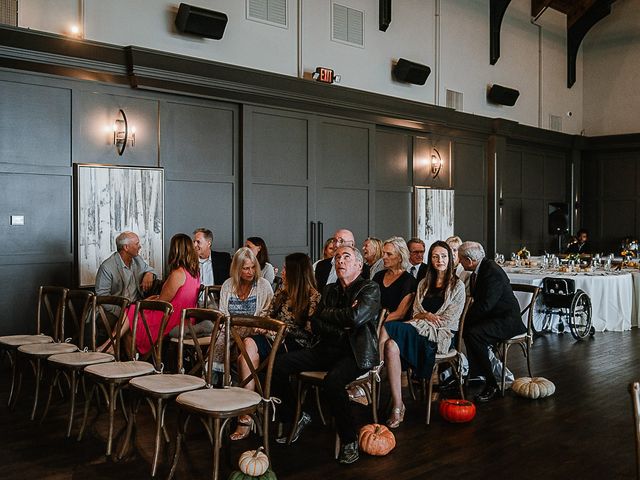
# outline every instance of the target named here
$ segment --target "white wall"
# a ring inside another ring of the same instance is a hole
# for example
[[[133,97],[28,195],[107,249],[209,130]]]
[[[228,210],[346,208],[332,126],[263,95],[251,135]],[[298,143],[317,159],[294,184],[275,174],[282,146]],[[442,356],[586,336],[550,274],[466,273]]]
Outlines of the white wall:
[[[298,7],[300,3],[302,68],[307,75],[318,66],[332,67],[341,77],[341,83],[334,88],[347,87],[444,106],[447,88],[464,93],[464,111],[490,117],[502,117],[528,125],[548,128],[548,114],[564,115],[571,110],[572,116],[563,118],[563,131],[578,134],[582,129],[582,61],[578,61],[578,80],[571,90],[566,88],[566,49],[565,16],[549,10],[539,21],[543,32],[529,21],[530,0],[512,0],[502,25],[501,58],[495,66],[489,65],[489,0],[397,0],[393,2],[391,24],[385,33],[378,30],[378,0],[288,0],[288,28],[282,28],[246,20],[245,0],[198,0],[192,3],[205,8],[225,12],[230,19],[222,40],[198,39],[176,33],[173,23],[179,2],[152,0],[56,0],[56,15],[47,14],[49,2],[45,0],[21,0],[20,26],[62,34],[82,16],[80,5],[84,5],[84,38],[92,40],[121,45],[134,45],[294,76],[298,75]],[[331,41],[331,1],[365,12],[364,49]],[[431,66],[432,72],[424,86],[399,83],[391,75],[392,63],[401,57]],[[518,89],[521,95],[515,107],[493,106],[486,99],[487,87],[495,83]]]
[[[590,136],[635,133],[640,132],[640,2],[636,0],[619,0],[612,5],[612,13],[592,28],[583,41],[585,68],[584,72],[585,134]]]

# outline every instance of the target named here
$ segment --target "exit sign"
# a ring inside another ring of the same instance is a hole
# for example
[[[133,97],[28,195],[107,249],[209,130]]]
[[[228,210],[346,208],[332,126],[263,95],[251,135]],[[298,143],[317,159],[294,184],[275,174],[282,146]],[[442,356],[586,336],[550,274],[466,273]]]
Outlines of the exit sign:
[[[336,76],[333,70],[325,67],[317,67],[312,77],[319,82],[331,84],[336,81]]]

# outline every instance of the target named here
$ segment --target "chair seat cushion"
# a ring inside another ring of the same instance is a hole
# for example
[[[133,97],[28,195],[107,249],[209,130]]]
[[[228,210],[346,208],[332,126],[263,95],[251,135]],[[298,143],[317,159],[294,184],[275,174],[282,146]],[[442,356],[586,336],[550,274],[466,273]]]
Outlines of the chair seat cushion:
[[[196,390],[180,394],[176,400],[178,404],[189,408],[204,412],[221,412],[234,411],[258,405],[262,401],[261,397],[258,393],[244,388],[236,387],[229,387],[221,389],[213,388],[200,390]]]
[[[45,344],[29,344],[23,345],[18,348],[18,352],[35,356],[49,356],[60,353],[67,353],[74,352],[78,350],[77,346],[69,343],[47,343]]]
[[[436,360],[442,360],[449,359],[455,357],[458,353],[456,349],[450,349],[447,353],[443,354],[436,354]]]
[[[17,347],[22,345],[31,344],[53,343],[53,338],[49,336],[45,335],[10,335],[8,336],[0,336],[0,345],[12,346]]]
[[[85,368],[85,372],[97,376],[108,379],[122,379],[135,377],[143,375],[147,375],[154,372],[154,366],[150,363],[139,361],[127,361],[125,362],[114,362],[90,365]]]
[[[71,353],[62,353],[53,355],[48,358],[48,361],[60,366],[77,367],[81,367],[96,364],[111,362],[115,361],[113,355],[107,353],[93,352],[75,352]]]
[[[169,394],[173,393],[177,394],[205,387],[206,382],[201,378],[190,375],[182,374],[161,374],[159,375],[151,375],[134,378],[129,383],[129,385],[147,392],[161,394]]]
[[[321,381],[323,381],[326,376],[328,372],[324,371],[304,371],[299,373],[299,377],[304,380]],[[368,375],[368,371],[367,374],[365,375]]]
[[[197,341],[199,345],[205,346],[210,344],[211,337],[209,336],[205,336],[207,337],[198,337]],[[193,339],[191,338],[186,338],[183,340],[183,344],[186,345],[193,346],[195,343]],[[171,338],[171,342],[176,343],[180,342],[178,338]]]
[[[514,342],[519,341],[526,340],[528,334],[524,333],[523,334],[517,335],[507,340],[507,341]]]

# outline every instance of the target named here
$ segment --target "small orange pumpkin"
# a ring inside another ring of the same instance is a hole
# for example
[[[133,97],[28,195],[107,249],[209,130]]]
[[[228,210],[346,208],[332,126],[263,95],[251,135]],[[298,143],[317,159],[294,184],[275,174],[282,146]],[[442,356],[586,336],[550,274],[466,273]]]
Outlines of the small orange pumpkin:
[[[361,427],[359,434],[359,443],[361,450],[370,455],[377,456],[383,456],[388,454],[396,445],[395,435],[385,426],[378,424],[371,424]]]
[[[467,400],[457,399],[444,399],[440,401],[439,410],[441,416],[446,420],[453,423],[463,423],[471,421],[475,417],[476,411],[475,405],[471,402]]]

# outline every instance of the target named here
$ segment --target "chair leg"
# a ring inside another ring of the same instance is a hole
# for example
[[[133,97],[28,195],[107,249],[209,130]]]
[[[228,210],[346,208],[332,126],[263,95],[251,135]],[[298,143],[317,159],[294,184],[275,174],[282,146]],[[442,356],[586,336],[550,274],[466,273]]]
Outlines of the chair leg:
[[[435,364],[433,368],[432,373],[429,378],[428,383],[428,396],[426,400],[427,404],[427,408],[426,423],[428,425],[430,424],[431,410],[432,399],[433,383],[433,378],[434,374],[437,370],[437,364]]]
[[[84,430],[86,426],[87,421],[91,403],[96,387],[92,384],[87,394],[86,384],[83,383],[85,394],[85,401],[84,408],[83,417],[82,421],[77,440],[81,441],[83,436]]]
[[[323,413],[320,396],[320,389],[317,385],[313,387],[314,390],[316,402],[317,407],[321,421],[324,427],[327,424]]]
[[[7,407],[11,407],[14,393],[16,384],[16,379],[17,363],[15,358],[11,355],[9,351],[7,351],[7,355],[10,359],[11,371],[11,383],[9,395],[7,403]]]
[[[161,439],[164,421],[164,412],[167,406],[163,404],[163,399],[158,397],[156,407],[156,422],[155,443],[155,447],[152,465],[151,476],[154,477],[156,473],[159,457],[161,446]],[[132,418],[136,413],[132,412],[131,411]]]
[[[297,398],[296,409],[294,418],[291,430],[289,433],[287,444],[290,445],[292,441],[294,432],[295,432],[295,427],[301,416],[302,412],[302,406],[304,399],[306,395],[306,389],[303,390],[303,384],[302,380],[298,378],[297,381]]]
[[[270,421],[269,412],[269,403],[265,403],[263,409],[262,420],[263,424],[262,429],[263,444],[265,452],[271,463],[270,449],[269,434],[269,419]]]
[[[406,372],[409,391],[413,401],[416,401],[417,397],[416,396],[412,379],[412,373],[411,369],[407,369]]]
[[[523,351],[525,351],[526,361],[527,359],[527,365],[529,376],[529,377],[533,377],[531,367],[531,363],[530,359],[531,355],[531,350],[529,345],[525,345],[527,346],[523,346]]]
[[[58,382],[60,371],[57,369],[55,375],[53,379],[50,383],[47,399],[43,413],[40,419],[40,423],[42,423],[46,417],[50,408],[50,404],[52,399],[53,391]]]
[[[177,466],[181,452],[183,439],[186,429],[186,423],[188,422],[188,418],[183,421],[183,416],[182,411],[178,408],[177,423],[177,431],[175,452],[170,471],[168,475],[167,479],[170,480],[174,477]]]
[[[77,373],[76,369],[72,369],[71,373],[70,400],[70,410],[66,434],[66,438],[70,438],[75,411],[75,407],[77,384]]]
[[[220,453],[221,431],[221,419],[216,417],[213,421],[214,431],[213,454],[213,463],[212,480],[218,480],[219,472]]]
[[[370,380],[371,388],[371,400],[370,398],[372,409],[372,414],[375,425],[378,423],[378,395],[377,390],[378,392],[378,386],[377,382],[374,378]]]
[[[41,361],[39,358],[35,360],[35,387],[34,398],[31,415],[30,419],[33,421],[35,418],[39,396],[40,387],[40,383],[42,376],[41,368],[42,369]]]
[[[131,441],[135,434],[135,417],[141,401],[140,397],[133,395],[131,402],[130,411],[128,415],[126,429],[120,450],[116,456],[116,460],[118,461],[125,457],[129,448]]]
[[[341,445],[341,440],[336,430],[335,436],[334,453],[335,460],[336,459],[337,460],[339,456],[339,453]]]
[[[503,344],[502,347],[503,350],[502,355],[502,364],[501,387],[501,393],[504,398],[505,392],[506,379],[507,357],[509,346],[508,344]]]
[[[117,398],[116,387],[112,382],[109,386],[108,404],[109,414],[109,421],[108,434],[106,455],[111,457],[112,449],[113,438],[114,424],[114,419],[115,415],[116,403]]]

